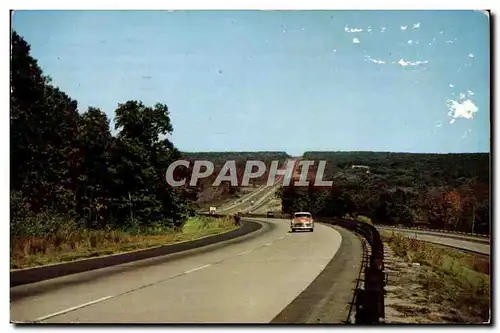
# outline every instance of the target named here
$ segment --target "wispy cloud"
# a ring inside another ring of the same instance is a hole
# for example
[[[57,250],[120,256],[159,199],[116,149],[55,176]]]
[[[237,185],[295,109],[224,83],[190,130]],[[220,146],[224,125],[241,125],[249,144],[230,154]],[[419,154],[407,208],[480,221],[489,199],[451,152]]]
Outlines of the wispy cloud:
[[[371,32],[372,30],[371,26],[370,28],[369,26],[367,29],[367,32]]]
[[[468,57],[473,58],[474,58],[474,54],[473,53],[469,53]]]
[[[411,40],[409,40],[408,39],[407,44],[411,44],[414,42]]]
[[[401,30],[406,30],[407,28],[407,26],[401,26],[401,28],[400,26]]]
[[[344,26],[346,27],[344,28],[345,32],[351,33],[355,33],[364,31],[364,29],[358,28],[349,28],[348,26]]]
[[[381,27],[381,32],[384,32],[386,29],[386,27]]]
[[[386,62],[382,60],[378,60],[370,57],[371,56],[365,56],[366,60],[364,61],[369,61],[376,64],[385,64]]]
[[[409,66],[417,66],[419,65],[428,63],[428,61],[427,60],[423,61],[417,61],[413,62],[409,61],[404,61],[404,59],[400,59],[398,62],[398,64],[404,67]]]
[[[419,28],[420,26],[420,22],[413,24],[413,29]]]
[[[455,42],[452,40],[448,40],[444,42],[449,43],[450,43],[450,44]]]
[[[469,90],[467,92],[469,96],[472,96],[476,94],[472,91],[470,90]]]
[[[473,119],[474,115],[479,111],[478,107],[469,99],[461,102],[454,100],[446,100],[446,104],[449,109],[448,116],[452,117],[451,124],[458,118]]]
[[[360,43],[359,39],[358,38],[354,38],[352,42],[356,44]]]
[[[449,84],[449,87],[452,88],[455,86],[453,84]]]
[[[465,139],[467,135],[468,131],[465,131],[463,135],[462,134],[462,139]]]
[[[438,123],[435,127],[439,128],[440,127],[442,126],[442,123]]]

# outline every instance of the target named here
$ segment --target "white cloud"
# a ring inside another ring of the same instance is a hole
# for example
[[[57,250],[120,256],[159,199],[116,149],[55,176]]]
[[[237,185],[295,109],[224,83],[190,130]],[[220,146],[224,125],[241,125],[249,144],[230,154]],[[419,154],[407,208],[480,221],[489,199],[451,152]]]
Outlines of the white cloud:
[[[449,84],[449,87],[453,88],[455,86],[453,84]]]
[[[384,32],[386,29],[386,27],[381,27],[381,32]]]
[[[444,32],[442,29],[439,33],[439,34],[443,34]]]
[[[416,41],[417,46],[419,43],[419,41]]]
[[[366,61],[370,61],[377,64],[385,64],[386,62],[382,60],[378,60],[370,57],[371,56],[366,56]]]
[[[408,44],[412,44],[414,42],[412,40],[408,40],[407,42]]]
[[[400,26],[401,30],[406,30],[407,28],[407,26],[401,26],[401,28]]]
[[[466,100],[462,102],[460,102],[453,100],[449,100],[445,103],[449,109],[448,116],[451,116],[453,119],[449,123],[453,123],[455,119],[460,118],[473,119],[475,113],[479,110],[477,106],[470,100]]]
[[[402,59],[401,58],[398,62],[398,64],[404,67],[409,66],[416,66],[421,64],[425,64],[429,62],[427,61],[417,61],[413,62],[409,61],[405,61]]]
[[[469,90],[467,92],[469,96],[472,96],[476,94],[472,91],[470,90]]]
[[[450,43],[450,44],[455,42],[451,40],[447,40],[446,43]]]
[[[335,50],[334,48],[333,52],[337,52],[336,48]]]
[[[438,128],[442,126],[442,123],[440,123],[435,126]]]
[[[464,93],[460,93],[459,98],[459,99],[463,99],[462,100],[466,98],[466,95]]]
[[[360,43],[360,42],[358,38],[354,38],[353,41],[353,43],[358,44],[356,43]]]
[[[367,32],[371,32],[372,30],[372,28],[370,27],[368,27]]]
[[[420,26],[420,22],[413,24],[413,29],[419,28]]]
[[[474,58],[474,54],[472,53],[471,52],[468,56],[468,57],[473,58]]]
[[[359,28],[348,28],[348,26],[344,26],[346,27],[344,28],[345,32],[354,33],[352,32],[356,33],[354,32],[360,32],[364,31],[363,29]]]

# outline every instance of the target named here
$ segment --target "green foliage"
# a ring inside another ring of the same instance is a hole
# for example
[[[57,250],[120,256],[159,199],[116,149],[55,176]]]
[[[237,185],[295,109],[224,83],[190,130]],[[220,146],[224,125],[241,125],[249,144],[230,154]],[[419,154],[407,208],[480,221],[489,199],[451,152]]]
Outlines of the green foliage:
[[[82,227],[98,229],[113,228],[141,228],[160,225],[169,226],[180,225],[189,216],[193,214],[197,192],[193,189],[170,188],[165,180],[165,171],[171,162],[181,157],[180,153],[166,137],[173,129],[167,106],[159,103],[151,107],[139,101],[129,101],[118,105],[115,114],[117,136],[112,136],[107,115],[97,108],[91,107],[85,112],[79,114],[76,102],[50,83],[50,79],[44,75],[36,60],[30,54],[30,46],[14,31],[12,37],[11,82],[12,89],[11,98],[11,232],[12,236],[49,234],[63,228],[75,228]]]
[[[489,154],[482,153],[468,154],[420,154],[373,152],[306,152],[303,158],[307,160],[327,160],[325,179],[333,180],[333,185],[330,189],[310,187],[306,192],[303,188],[286,187],[278,193],[285,213],[290,213],[299,208],[306,209],[317,215],[341,217],[348,215],[354,217],[361,215],[369,217],[376,223],[409,225],[422,224],[435,228],[442,228],[467,232],[489,233]],[[352,167],[354,166],[368,166],[369,169]],[[311,174],[316,174],[314,168],[319,163],[315,163]]]

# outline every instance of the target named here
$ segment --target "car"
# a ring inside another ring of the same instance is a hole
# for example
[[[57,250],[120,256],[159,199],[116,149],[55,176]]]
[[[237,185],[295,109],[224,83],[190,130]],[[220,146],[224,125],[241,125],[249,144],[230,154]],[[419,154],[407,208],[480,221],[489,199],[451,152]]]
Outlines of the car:
[[[313,232],[314,230],[314,221],[311,213],[309,212],[295,212],[292,218],[290,226],[291,227],[291,231],[294,232],[297,230],[307,230]]]
[[[274,212],[270,211],[267,212],[267,217],[274,217]]]

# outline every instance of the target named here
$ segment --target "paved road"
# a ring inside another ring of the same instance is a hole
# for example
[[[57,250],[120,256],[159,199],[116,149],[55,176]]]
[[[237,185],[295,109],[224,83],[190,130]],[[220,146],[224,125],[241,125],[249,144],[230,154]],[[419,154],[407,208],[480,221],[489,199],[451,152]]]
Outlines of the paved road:
[[[422,233],[430,235],[442,236],[445,237],[465,239],[467,240],[474,241],[482,243],[490,243],[490,238],[488,237],[471,235],[469,234],[438,231],[431,230],[415,229],[401,228],[395,227],[375,226],[380,229],[393,230],[408,232],[417,233]]]
[[[40,321],[50,323],[67,323],[71,322],[88,323],[268,323],[309,285],[330,261],[341,246],[342,238],[336,230],[327,226],[318,224],[314,232],[289,233],[288,220],[263,219],[268,222],[257,237],[248,236],[246,240],[232,243],[209,251],[194,252],[190,255],[173,255],[103,269],[28,285],[11,288],[11,321]],[[94,276],[105,271],[106,275]]]
[[[440,233],[429,231],[430,232],[418,230],[416,231],[404,229],[377,227],[379,230],[399,232],[417,239],[428,242],[454,247],[476,252],[483,254],[490,255],[490,245],[485,243],[477,242],[476,240],[467,238],[454,238],[458,235],[452,235],[444,233]]]
[[[222,205],[217,209],[219,213],[224,213],[228,212],[249,201],[260,193],[265,190],[265,185],[262,185],[258,187],[253,191],[248,193],[241,197]]]

